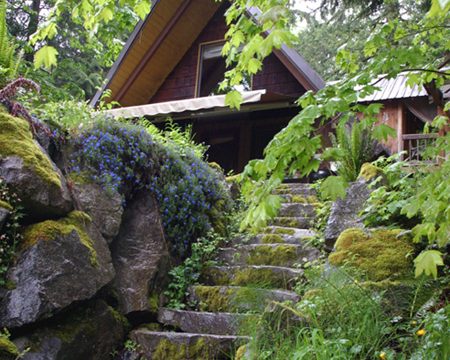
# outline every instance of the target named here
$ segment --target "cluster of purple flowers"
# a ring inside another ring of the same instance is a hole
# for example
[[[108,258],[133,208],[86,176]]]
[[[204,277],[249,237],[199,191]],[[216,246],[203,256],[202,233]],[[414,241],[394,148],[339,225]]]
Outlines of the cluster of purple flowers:
[[[112,122],[100,122],[93,128],[81,135],[78,141],[78,148],[72,161],[72,172],[87,171],[93,181],[101,184],[108,190],[118,191],[126,199],[139,189],[147,189],[153,192],[158,201],[165,231],[172,243],[175,251],[182,255],[186,254],[191,244],[197,237],[205,235],[212,226],[211,210],[219,200],[228,200],[227,193],[217,173],[206,163],[188,151],[182,158],[178,153],[175,148],[163,146],[154,142],[149,134],[142,128],[111,121]]]

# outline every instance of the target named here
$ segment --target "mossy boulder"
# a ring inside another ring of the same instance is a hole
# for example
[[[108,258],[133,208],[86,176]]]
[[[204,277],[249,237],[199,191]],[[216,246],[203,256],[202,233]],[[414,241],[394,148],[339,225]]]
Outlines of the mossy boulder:
[[[383,172],[381,168],[379,168],[374,165],[370,163],[364,163],[362,166],[358,177],[363,179],[367,181],[372,181],[376,179],[377,177],[382,176]]]
[[[110,354],[122,344],[128,324],[126,319],[118,315],[115,310],[102,301],[96,301],[75,309],[70,312],[54,319],[51,324],[37,329],[18,339],[14,340],[20,349],[30,348],[29,352],[24,356],[23,360],[34,360],[38,359],[53,360],[68,360],[91,359],[106,360],[111,359]]]
[[[335,246],[335,251],[328,257],[331,264],[337,266],[346,265],[363,272],[369,280],[378,281],[386,279],[394,280],[411,278],[413,275],[413,264],[412,260],[413,256],[414,248],[409,237],[402,235],[402,229],[397,229],[391,230],[383,229],[368,231],[357,228],[352,228],[344,231],[337,240]]]
[[[25,213],[33,219],[42,219],[65,215],[73,208],[73,204],[64,177],[37,142],[33,139],[28,122],[20,118],[13,117],[0,111],[0,175],[8,185],[14,189],[21,199],[24,207]]]
[[[105,240],[100,236],[91,236],[89,218],[86,214],[79,212],[71,212],[69,216],[56,221],[49,220],[29,226],[24,231],[24,241],[16,263],[9,271],[8,278],[11,283],[15,284],[14,288],[6,291],[0,302],[0,325],[8,327],[17,327],[49,317],[76,301],[90,299],[98,290],[111,281],[114,275],[110,254]]]

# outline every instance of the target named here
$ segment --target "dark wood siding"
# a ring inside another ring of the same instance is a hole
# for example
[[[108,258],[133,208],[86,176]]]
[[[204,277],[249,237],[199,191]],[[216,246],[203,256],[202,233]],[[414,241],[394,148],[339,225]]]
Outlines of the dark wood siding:
[[[154,103],[192,98],[196,96],[195,90],[197,74],[198,54],[200,44],[205,43],[223,40],[226,32],[227,28],[224,18],[224,9],[223,5],[217,12],[178,64],[166,79],[162,85],[151,99],[149,99],[149,103]],[[262,71],[254,76],[252,82],[252,87],[254,90],[261,89],[265,89],[271,92],[293,96],[299,96],[305,92],[305,90],[289,71],[273,53],[264,61]]]
[[[224,39],[227,28],[224,17],[224,10],[222,6],[217,12],[199,36],[180,62],[170,74],[154,96],[150,99],[149,103],[154,103],[191,98],[195,97],[195,88],[197,72],[198,50],[201,43],[210,42]]]

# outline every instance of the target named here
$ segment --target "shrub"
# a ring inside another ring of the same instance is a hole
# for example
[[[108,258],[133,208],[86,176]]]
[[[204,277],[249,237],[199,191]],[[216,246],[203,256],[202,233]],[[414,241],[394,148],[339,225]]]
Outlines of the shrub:
[[[188,252],[190,245],[197,237],[205,235],[212,227],[220,227],[219,219],[230,210],[231,203],[228,194],[219,174],[186,148],[183,156],[178,154],[175,148],[164,146],[154,141],[143,127],[110,120],[97,120],[76,139],[76,148],[71,165],[71,170],[76,173],[87,171],[90,179],[103,185],[107,190],[116,191],[123,195],[125,202],[139,189],[148,189],[154,193],[158,201],[165,230],[177,253],[184,255]]]

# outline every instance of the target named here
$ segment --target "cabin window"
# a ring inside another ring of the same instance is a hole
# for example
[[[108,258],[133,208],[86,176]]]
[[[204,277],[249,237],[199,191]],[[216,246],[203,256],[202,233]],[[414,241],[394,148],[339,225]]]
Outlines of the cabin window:
[[[197,85],[198,83],[197,96],[201,97],[221,94],[225,93],[230,89],[223,90],[219,90],[219,85],[223,80],[226,69],[225,58],[223,58],[221,53],[224,42],[208,44],[200,45],[200,58],[198,76]],[[241,91],[251,90],[251,79],[244,79],[243,83],[235,88]]]

